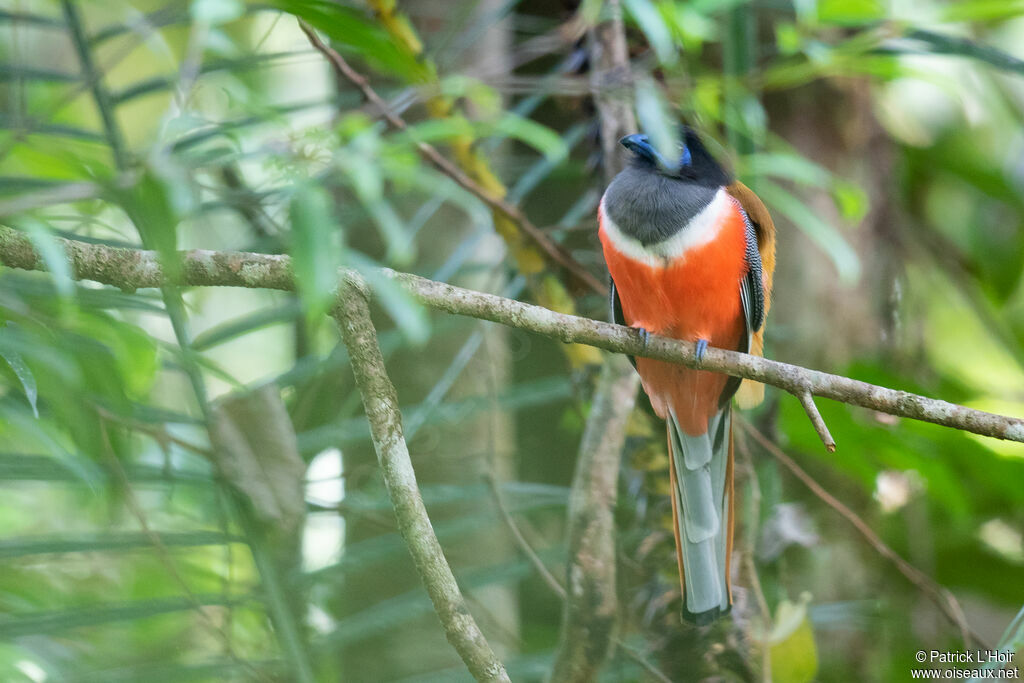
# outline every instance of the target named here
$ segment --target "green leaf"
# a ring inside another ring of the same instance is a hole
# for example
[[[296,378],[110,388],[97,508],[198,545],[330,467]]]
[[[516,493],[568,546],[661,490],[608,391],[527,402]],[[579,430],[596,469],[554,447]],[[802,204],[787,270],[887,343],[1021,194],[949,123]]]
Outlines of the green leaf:
[[[276,0],[272,4],[301,18],[331,38],[343,52],[360,56],[378,68],[411,83],[423,84],[434,80],[434,69],[427,63],[421,61],[403,45],[396,44],[378,23],[369,21],[360,11],[326,0]]]
[[[928,51],[932,54],[945,54],[958,55],[974,59],[998,68],[1024,75],[1024,60],[992,46],[977,41],[921,29],[912,29],[907,32],[906,38],[924,43]],[[899,50],[899,46],[895,46],[891,49]],[[957,8],[958,4],[950,7]]]
[[[859,258],[854,250],[834,227],[815,213],[800,199],[773,183],[766,182],[759,185],[758,190],[760,195],[768,205],[789,219],[820,247],[832,260],[843,283],[850,284],[855,282],[860,278],[861,268]]]
[[[389,278],[380,273],[378,267],[367,259],[353,255],[354,265],[370,285],[376,298],[388,314],[393,319],[405,338],[411,343],[418,345],[425,343],[429,339],[430,333],[429,318],[425,308],[410,295],[405,289]]]
[[[639,79],[636,86],[636,108],[640,129],[649,136],[655,147],[662,156],[667,159],[674,159],[678,157],[679,142],[678,129],[670,108],[657,84],[649,78]]]
[[[296,280],[302,302],[309,318],[328,312],[335,299],[339,273],[342,262],[342,239],[341,230],[334,216],[330,198],[323,188],[307,183],[303,183],[297,186],[289,207],[292,243],[291,252]]]
[[[671,31],[657,8],[648,0],[625,0],[625,7],[641,29],[662,64],[672,64],[676,62],[678,55]]]
[[[831,173],[820,165],[798,154],[778,152],[765,152],[746,155],[742,160],[744,176],[748,174],[759,177],[773,177],[815,187],[826,187],[830,184]]]
[[[819,0],[817,10],[818,20],[824,23],[836,24],[846,26],[855,26],[870,23],[884,19],[886,12],[882,3],[877,0]]]
[[[498,139],[511,138],[516,139],[544,154],[546,159],[556,162],[563,160],[568,154],[568,146],[559,134],[547,126],[530,119],[511,112],[505,112],[496,120],[470,121],[461,116],[452,116],[440,119],[432,119],[411,124],[402,135],[417,142],[436,142],[453,140],[467,136],[474,139],[493,136]]]
[[[293,321],[303,310],[295,303],[290,301],[284,305],[268,308],[263,308],[245,316],[224,322],[208,329],[195,337],[192,342],[192,348],[196,351],[202,351],[233,340],[255,331],[277,324]]]
[[[68,463],[54,457],[5,453],[0,453],[0,479],[7,481],[53,482],[81,482],[97,488],[104,479],[104,472],[97,466],[85,458],[67,454]],[[136,465],[126,464],[125,473],[129,481],[150,484],[186,484],[202,486],[211,486],[215,482],[209,474],[197,471],[180,469],[170,469],[160,466]]]
[[[1024,607],[1022,607],[1015,617],[1007,627],[997,644],[996,649],[1006,654],[1015,653],[1024,651]],[[990,660],[981,668],[986,669],[996,668],[998,665],[996,661]]]
[[[568,146],[561,136],[550,128],[531,119],[508,112],[501,117],[494,125],[494,132],[501,136],[511,137],[531,146],[544,155],[546,159],[555,162],[565,159],[568,155]]]
[[[101,481],[101,472],[90,460],[67,451],[54,436],[53,424],[44,424],[44,420],[34,419],[24,412],[5,409],[2,432],[9,441],[13,438],[26,441],[34,448],[44,450],[54,457],[12,454],[0,456],[0,474],[6,479],[33,481],[77,481],[95,489]]]
[[[157,251],[161,259],[161,265],[172,278],[176,276],[181,267],[176,257],[177,241],[177,228],[180,215],[188,208],[182,194],[187,191],[188,182],[181,177],[175,177],[169,166],[158,170],[152,166],[147,166],[136,184],[128,189],[111,186],[110,193],[123,208],[135,226],[145,248]]]
[[[804,592],[796,603],[786,600],[779,603],[770,628],[765,628],[764,623],[755,628],[754,640],[758,641],[760,647],[769,649],[770,657],[771,674],[769,678],[777,683],[808,683],[814,679],[818,669],[818,658],[814,635],[808,615],[808,605],[811,599],[810,593]]]
[[[179,660],[170,659],[154,664],[137,664],[114,668],[106,668],[95,671],[76,673],[71,678],[61,678],[67,683],[137,683],[142,680],[151,683],[194,683],[198,681],[287,680],[291,673],[282,660],[242,658],[235,656],[209,659],[194,663],[185,663]]]
[[[217,25],[236,20],[245,13],[245,3],[240,0],[193,0],[190,6],[190,14],[195,21],[212,25]]]
[[[171,613],[193,611],[197,606],[230,606],[245,602],[248,598],[234,598],[219,594],[207,595],[201,594],[187,597],[174,597],[126,602],[111,602],[91,606],[13,614],[9,613],[0,618],[0,639],[7,640],[34,635],[56,634],[83,627],[141,619]]]
[[[62,243],[54,237],[48,225],[40,221],[31,218],[19,220],[19,226],[24,228],[37,251],[41,256],[48,270],[52,276],[58,293],[64,299],[71,299],[75,290],[75,285],[73,280],[68,258]]]
[[[775,32],[776,45],[780,53],[786,55],[793,55],[799,52],[803,45],[803,38],[798,28],[795,24],[784,22],[776,25]]]
[[[90,345],[73,339],[68,342],[73,348],[85,376],[94,380],[91,389],[119,401],[126,395],[131,398],[140,399],[146,395],[156,378],[158,368],[157,343],[143,328],[116,320],[103,313],[82,314],[75,318],[74,332]]]
[[[153,532],[77,533],[73,535],[38,535],[21,538],[0,539],[0,559],[6,560],[42,554],[86,553],[112,551],[124,551],[153,548],[155,538],[165,547],[189,547],[225,544],[245,540],[240,537],[232,537],[217,531],[192,531],[188,532]]]
[[[836,205],[840,212],[843,219],[856,223],[865,217],[869,207],[869,200],[864,190],[855,184],[837,180],[833,186],[832,195]]]
[[[5,360],[20,382],[35,417],[39,417],[37,405],[37,387],[35,377],[18,352],[4,343],[4,337],[15,323],[9,321],[0,331],[0,356]]]
[[[417,589],[377,603],[338,622],[336,629],[317,640],[313,645],[317,650],[336,651],[339,646],[362,641],[373,636],[385,633],[397,626],[430,612],[432,608],[430,601],[422,588]],[[504,584],[519,580],[531,574],[534,568],[528,561],[522,560],[465,572],[457,577],[463,590],[469,591],[496,584]],[[538,552],[541,559],[557,559],[564,550],[561,546]]]
[[[948,22],[958,22],[967,21],[972,22],[1003,21],[1024,15],[1024,1],[1020,0],[960,0],[946,6],[942,14],[942,20]]]

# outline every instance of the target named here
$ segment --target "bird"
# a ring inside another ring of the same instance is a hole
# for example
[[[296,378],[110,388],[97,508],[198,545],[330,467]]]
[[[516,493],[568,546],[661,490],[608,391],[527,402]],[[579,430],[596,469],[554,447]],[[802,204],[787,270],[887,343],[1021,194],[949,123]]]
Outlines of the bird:
[[[610,306],[612,322],[636,328],[645,345],[653,334],[694,342],[699,366],[709,346],[763,355],[765,318],[770,307],[775,257],[775,227],[765,205],[747,186],[732,177],[712,156],[695,129],[683,126],[674,155],[663,155],[646,134],[631,134],[619,141],[631,153],[628,165],[608,184],[598,207],[598,233],[610,277]],[[666,422],[673,521],[684,620],[702,627],[729,613],[733,604],[730,570],[734,522],[732,399],[742,408],[752,407],[763,401],[764,385],[752,381],[643,357],[630,357],[655,413]]]

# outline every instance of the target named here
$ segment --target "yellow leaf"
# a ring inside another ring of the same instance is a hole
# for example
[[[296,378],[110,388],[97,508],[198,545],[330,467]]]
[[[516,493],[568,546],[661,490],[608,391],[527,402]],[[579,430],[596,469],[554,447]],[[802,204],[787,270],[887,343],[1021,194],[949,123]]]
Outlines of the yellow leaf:
[[[811,600],[811,595],[805,591],[796,603],[784,599],[778,606],[773,622],[767,632],[763,625],[754,626],[752,638],[762,648],[769,647],[771,678],[774,683],[808,683],[814,679],[818,668],[818,660],[813,631],[808,616],[807,607]]]

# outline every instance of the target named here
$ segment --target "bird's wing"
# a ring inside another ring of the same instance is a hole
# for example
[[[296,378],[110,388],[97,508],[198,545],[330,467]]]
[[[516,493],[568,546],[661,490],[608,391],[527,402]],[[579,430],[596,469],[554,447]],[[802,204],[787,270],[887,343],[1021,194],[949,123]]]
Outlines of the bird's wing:
[[[736,181],[727,188],[728,193],[739,202],[746,215],[748,223],[747,253],[748,273],[741,284],[741,296],[748,329],[748,352],[754,355],[763,355],[763,345],[764,321],[770,308],[775,256],[775,226],[763,202],[743,183]],[[744,379],[736,392],[737,403],[742,408],[754,407],[763,400],[764,388],[762,384]]]
[[[629,325],[625,320],[621,302],[617,293],[616,285],[610,274],[609,276],[609,308],[611,321],[616,324],[626,326]],[[636,370],[636,359],[631,354],[628,358]]]

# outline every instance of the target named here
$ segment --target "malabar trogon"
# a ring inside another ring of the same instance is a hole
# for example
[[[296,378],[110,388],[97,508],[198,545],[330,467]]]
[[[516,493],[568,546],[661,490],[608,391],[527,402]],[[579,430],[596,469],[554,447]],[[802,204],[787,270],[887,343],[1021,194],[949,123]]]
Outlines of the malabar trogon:
[[[762,355],[764,321],[769,308],[775,257],[775,228],[765,206],[748,187],[735,180],[715,161],[692,128],[685,127],[674,159],[663,157],[644,134],[624,137],[620,143],[632,152],[630,163],[609,185],[599,205],[599,234],[611,279],[612,320],[651,333],[696,342],[698,357],[710,346]],[[656,414],[667,421],[673,518],[683,603],[683,617],[702,626],[728,612],[732,604],[730,574],[734,511],[731,401],[735,395],[739,407],[752,407],[763,399],[764,385],[724,375],[640,357],[632,359]]]

